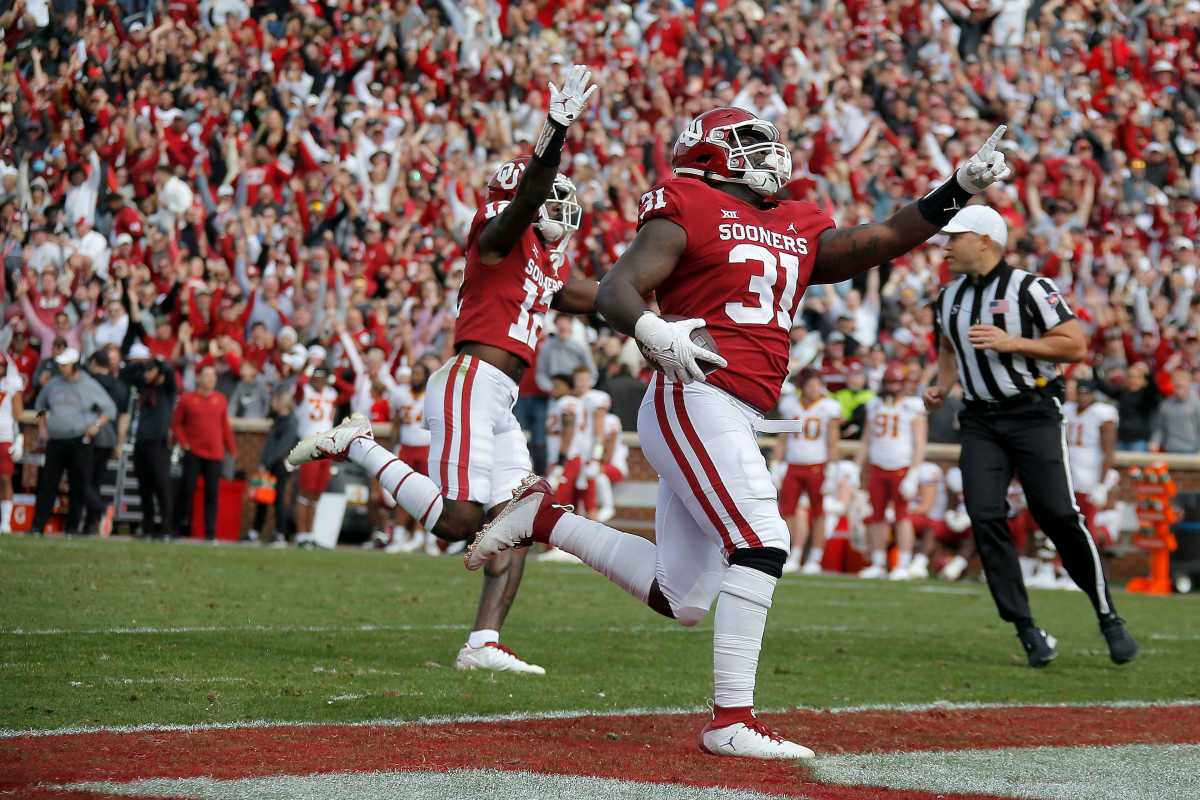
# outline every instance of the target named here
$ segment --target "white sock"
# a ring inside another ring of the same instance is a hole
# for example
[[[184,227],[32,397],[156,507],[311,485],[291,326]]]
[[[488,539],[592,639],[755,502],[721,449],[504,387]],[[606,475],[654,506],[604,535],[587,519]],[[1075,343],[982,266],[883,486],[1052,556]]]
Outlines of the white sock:
[[[908,569],[911,565],[912,559],[913,557],[911,552],[898,552],[897,568],[902,569]]]
[[[499,631],[488,629],[472,631],[467,639],[467,645],[472,648],[480,648],[489,643],[498,643],[500,639]]]
[[[370,439],[363,437],[354,440],[348,449],[348,458],[363,468],[380,483],[383,489],[392,496],[396,503],[428,530],[434,527],[442,511],[442,496],[436,485],[427,477],[415,471],[386,448]]]
[[[887,563],[887,552],[884,550],[877,550],[872,552],[871,557],[871,562],[872,566],[881,567],[886,567]]]
[[[0,530],[9,531],[10,529],[13,506],[13,500],[4,500],[0,502]]]
[[[928,566],[928,557],[923,553],[916,553],[911,556],[911,564],[915,567],[919,568]]]
[[[714,704],[723,708],[753,706],[756,672],[768,611],[771,606],[776,579],[760,571],[741,566],[728,567],[717,599],[714,621]]]
[[[618,531],[603,524],[572,513],[564,513],[551,531],[550,544],[575,556],[643,603],[647,601],[649,591],[656,574],[655,545],[639,536]]]
[[[613,503],[613,490],[611,482],[607,475],[602,471],[594,478],[596,502],[599,509],[606,509],[612,507]]]
[[[801,548],[792,547],[789,552],[787,562],[790,564],[796,564],[800,563],[802,552]]]
[[[817,547],[815,546],[810,548],[806,563],[813,564],[820,564],[823,559],[823,547]]]

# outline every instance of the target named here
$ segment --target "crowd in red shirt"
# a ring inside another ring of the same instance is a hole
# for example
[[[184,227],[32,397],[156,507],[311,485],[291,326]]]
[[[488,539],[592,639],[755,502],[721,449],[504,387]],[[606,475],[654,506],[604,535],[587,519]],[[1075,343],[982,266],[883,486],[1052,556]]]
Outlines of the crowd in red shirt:
[[[1015,176],[986,195],[1010,223],[1010,261],[1056,279],[1094,338],[1093,367],[1117,382],[1135,361],[1150,364],[1167,392],[1173,368],[1200,369],[1197,231],[1200,226],[1200,1],[1133,4],[1066,0],[922,0],[618,2],[571,0],[344,1],[335,3],[169,1],[153,19],[108,0],[39,18],[22,5],[0,17],[4,71],[0,77],[0,253],[5,261],[4,316],[17,333],[12,353],[31,378],[39,360],[16,296],[27,296],[44,325],[81,324],[83,348],[144,346],[180,367],[188,385],[197,366],[215,364],[225,390],[245,377],[244,362],[276,384],[327,360],[346,399],[355,381],[332,324],[342,318],[362,354],[379,347],[388,369],[449,353],[466,230],[490,172],[505,158],[529,149],[543,117],[545,83],[573,61],[589,63],[601,88],[598,100],[570,131],[562,170],[575,181],[585,213],[568,251],[574,271],[599,277],[633,236],[639,194],[669,171],[669,150],[686,119],[714,105],[740,105],[777,123],[794,152],[795,175],[788,194],[820,203],[844,226],[884,217],[939,183],[1002,121],[1010,127],[1004,150]],[[796,366],[823,359],[830,375],[877,356],[925,369],[932,348],[927,304],[947,274],[936,244],[898,260],[871,279],[807,294],[804,328],[794,332]],[[823,346],[835,331],[860,352],[838,362]],[[122,302],[130,324],[108,319],[112,299]],[[601,365],[616,352],[599,339]]]

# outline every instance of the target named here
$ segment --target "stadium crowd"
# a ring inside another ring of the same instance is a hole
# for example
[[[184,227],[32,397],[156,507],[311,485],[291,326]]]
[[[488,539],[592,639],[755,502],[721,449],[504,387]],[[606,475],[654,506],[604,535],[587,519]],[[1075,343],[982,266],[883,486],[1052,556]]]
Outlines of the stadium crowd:
[[[823,205],[842,227],[880,218],[941,182],[1001,121],[1010,126],[1004,152],[1016,175],[985,197],[1008,220],[1010,261],[1054,279],[1092,335],[1092,360],[1074,376],[1094,378],[1119,410],[1118,447],[1200,452],[1200,252],[1200,1],[1106,2],[1099,0],[844,0],[590,2],[579,0],[407,0],[293,4],[287,0],[1,0],[0,5],[0,240],[4,351],[29,409],[63,366],[78,362],[139,393],[141,425],[115,423],[107,448],[145,439],[144,470],[160,472],[171,436],[185,444],[188,430],[161,413],[191,391],[221,394],[232,417],[285,419],[298,383],[327,380],[334,405],[403,424],[423,379],[450,355],[466,231],[488,177],[502,160],[531,147],[546,105],[542,87],[564,64],[588,63],[602,89],[587,117],[571,128],[563,170],[576,186],[584,216],[565,253],[576,273],[600,278],[634,234],[640,193],[669,174],[671,144],[688,118],[714,105],[738,105],[777,123],[793,147],[794,178],[784,192]],[[929,303],[948,274],[936,244],[884,266],[859,283],[810,287],[792,333],[794,368],[817,368],[853,435],[889,364],[901,366],[910,392],[926,381],[935,359]],[[633,428],[646,368],[632,342],[613,335],[598,318],[547,325],[537,367],[527,372],[517,413],[533,438],[536,467],[546,470],[545,435],[553,378],[586,367],[626,430]],[[211,448],[185,470],[193,480],[226,454],[220,426],[200,421]],[[928,422],[930,441],[954,441],[954,402]],[[280,424],[264,468],[282,481],[280,443],[296,431]]]

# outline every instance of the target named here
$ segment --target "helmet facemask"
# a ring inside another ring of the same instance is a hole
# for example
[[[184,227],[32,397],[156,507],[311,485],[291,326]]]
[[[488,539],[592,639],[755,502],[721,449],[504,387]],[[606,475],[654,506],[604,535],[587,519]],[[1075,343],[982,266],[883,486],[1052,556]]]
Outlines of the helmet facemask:
[[[740,179],[715,175],[709,176],[721,180],[745,184],[759,195],[768,196],[774,194],[791,178],[792,168],[791,154],[787,146],[779,141],[780,137],[777,127],[765,120],[756,119],[712,130],[709,135],[728,150],[727,162],[730,171],[741,175]]]
[[[549,242],[556,242],[563,239],[579,229],[583,210],[577,201],[575,185],[566,177],[560,173],[555,179],[550,194],[539,211],[539,219],[536,224],[544,239]]]

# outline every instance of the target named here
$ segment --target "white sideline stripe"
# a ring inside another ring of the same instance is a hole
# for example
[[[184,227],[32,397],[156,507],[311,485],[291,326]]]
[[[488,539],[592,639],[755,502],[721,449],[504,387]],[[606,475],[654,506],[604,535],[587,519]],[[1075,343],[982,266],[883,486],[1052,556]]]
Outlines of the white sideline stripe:
[[[1194,798],[1200,795],[1200,746],[1163,744],[1086,747],[1042,747],[860,754],[819,758],[811,763],[815,776],[824,783],[861,785],[928,792],[939,795],[964,793],[1045,800],[1092,800],[1098,796],[1126,800],[1159,800],[1163,798]]]
[[[136,797],[182,797],[194,800],[277,800],[281,798],[318,798],[325,800],[424,798],[431,800],[458,800],[462,798],[486,797],[498,800],[669,800],[774,800],[778,796],[721,787],[697,787],[575,775],[561,775],[493,770],[450,770],[438,772],[394,771],[354,773],[330,773],[298,776],[286,775],[246,778],[219,779],[208,777],[173,779],[156,778],[122,782],[111,781],[78,783],[53,788]]]
[[[711,712],[707,706],[649,708],[639,707],[623,709],[592,709],[476,715],[433,716],[404,719],[396,718],[348,722],[259,720],[239,722],[196,724],[147,724],[124,726],[65,727],[52,729],[0,729],[0,739],[102,733],[189,732],[224,730],[258,729],[280,727],[400,727],[422,725],[443,725],[598,717],[603,718],[676,715]],[[776,714],[796,711],[847,714],[879,712],[902,713],[918,713],[930,711],[965,711],[1021,708],[1046,709],[1111,708],[1115,709],[1180,708],[1200,706],[1200,700],[1163,700],[1159,701],[1104,701],[1076,703],[960,703],[941,701],[919,704],[872,704],[824,708],[801,706],[755,709],[761,714]]]
[[[468,631],[467,626],[460,624],[396,625],[368,625],[354,626],[300,626],[278,625],[148,627],[122,627],[103,629],[43,629],[27,630],[18,628],[0,631],[0,636],[142,635],[164,635],[198,633],[243,632],[272,633],[360,633],[383,632]],[[538,627],[539,632],[561,633],[706,633],[708,628],[689,628],[664,622],[661,626],[651,625],[609,626],[564,626]],[[772,626],[773,633],[837,632],[847,632],[851,629],[845,625]]]
[[[166,683],[247,683],[251,681],[247,678],[218,676],[212,677],[192,677],[170,676],[166,677],[142,678],[100,677],[68,681],[72,687],[93,686],[98,683],[113,685],[157,684]]]

